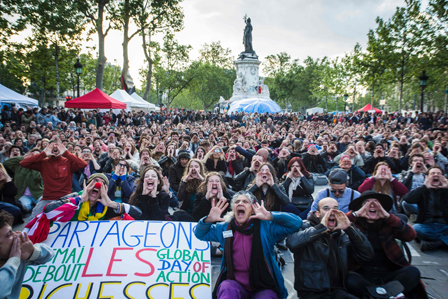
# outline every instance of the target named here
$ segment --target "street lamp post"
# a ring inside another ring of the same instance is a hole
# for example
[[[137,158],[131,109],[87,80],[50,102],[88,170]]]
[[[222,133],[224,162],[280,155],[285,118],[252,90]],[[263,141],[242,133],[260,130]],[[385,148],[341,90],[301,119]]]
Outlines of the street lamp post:
[[[346,111],[346,107],[348,96],[348,94],[344,94],[344,114]]]
[[[82,71],[82,69],[83,65],[80,62],[78,56],[77,61],[74,65],[75,71],[75,72],[77,75],[77,97],[80,97],[80,85],[79,78]]]
[[[419,76],[420,81],[420,85],[422,89],[421,96],[421,112],[423,112],[424,92],[425,86],[426,88],[427,81],[429,78],[426,74],[426,73],[427,72],[423,71],[421,76]]]

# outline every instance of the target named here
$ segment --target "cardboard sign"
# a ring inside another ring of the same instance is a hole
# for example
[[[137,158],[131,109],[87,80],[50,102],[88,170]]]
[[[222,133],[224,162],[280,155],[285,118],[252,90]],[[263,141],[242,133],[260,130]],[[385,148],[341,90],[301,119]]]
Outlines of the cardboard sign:
[[[193,233],[196,223],[181,222],[129,221],[83,221],[81,222],[54,223],[49,236],[45,243],[53,248],[55,252],[53,260],[43,265],[27,267],[21,292],[20,299],[48,299],[52,298],[97,299],[101,298],[108,299],[138,299],[211,298],[211,269],[209,243],[198,240]]]

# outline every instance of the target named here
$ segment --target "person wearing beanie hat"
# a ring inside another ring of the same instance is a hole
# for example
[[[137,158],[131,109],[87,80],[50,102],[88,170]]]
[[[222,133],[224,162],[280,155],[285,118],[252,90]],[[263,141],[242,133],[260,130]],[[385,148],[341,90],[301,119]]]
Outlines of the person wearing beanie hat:
[[[328,176],[330,188],[324,189],[318,192],[315,198],[311,207],[311,211],[308,215],[309,217],[312,211],[317,211],[319,201],[326,197],[330,197],[334,199],[338,202],[339,208],[341,211],[345,213],[349,211],[348,207],[351,201],[352,201],[360,196],[359,192],[348,187],[348,179],[347,172],[340,168],[335,168],[330,171]]]
[[[190,154],[188,150],[181,149],[178,153],[178,157],[177,162],[173,165],[170,166],[169,171],[169,180],[170,186],[173,190],[177,192],[179,190],[179,186],[186,166],[187,166],[188,162],[191,158]]]

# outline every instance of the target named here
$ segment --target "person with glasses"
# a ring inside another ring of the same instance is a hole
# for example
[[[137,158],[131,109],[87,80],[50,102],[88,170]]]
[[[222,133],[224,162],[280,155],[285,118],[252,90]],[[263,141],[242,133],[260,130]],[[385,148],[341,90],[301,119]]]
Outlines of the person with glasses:
[[[344,279],[348,274],[348,264],[353,261],[358,262],[370,260],[373,256],[373,250],[368,240],[350,221],[344,213],[340,211],[338,201],[326,196],[319,201],[317,211],[313,211],[308,219],[304,221],[300,230],[290,235],[287,239],[287,246],[294,255],[294,270],[295,278],[294,287],[299,297],[303,299],[312,298],[350,299],[359,298],[350,294],[344,287],[346,283]]]
[[[106,176],[109,180],[108,196],[114,201],[120,203],[128,203],[129,199],[132,194],[134,190],[134,185],[135,177],[129,174],[130,167],[128,162],[123,158],[119,158],[118,164],[115,167],[113,172],[109,174],[106,174]]]
[[[346,171],[340,168],[335,168],[330,172],[329,177],[329,183],[330,187],[322,190],[318,192],[311,207],[311,211],[308,215],[308,218],[312,212],[317,210],[319,201],[326,197],[330,197],[334,199],[338,202],[340,210],[345,213],[349,212],[348,207],[351,201],[359,197],[361,193],[348,187],[347,188],[348,180],[348,176]]]
[[[223,151],[221,147],[217,146],[214,146],[211,151],[207,153],[205,157],[204,156],[205,165],[208,171],[212,171],[221,172],[225,174],[226,173],[228,168],[225,160],[225,156]]]

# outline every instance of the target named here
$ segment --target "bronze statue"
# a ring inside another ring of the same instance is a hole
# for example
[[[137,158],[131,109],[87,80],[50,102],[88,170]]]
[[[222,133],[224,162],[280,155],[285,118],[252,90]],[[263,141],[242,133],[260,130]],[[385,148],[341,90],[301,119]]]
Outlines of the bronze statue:
[[[245,46],[245,53],[255,53],[252,46],[252,32],[253,28],[251,24],[251,19],[249,18],[247,18],[247,14],[244,18],[244,20],[246,24],[246,26],[244,30],[243,43]]]

